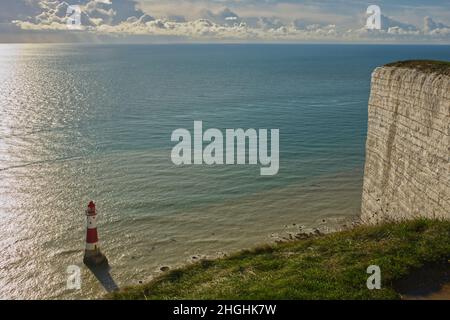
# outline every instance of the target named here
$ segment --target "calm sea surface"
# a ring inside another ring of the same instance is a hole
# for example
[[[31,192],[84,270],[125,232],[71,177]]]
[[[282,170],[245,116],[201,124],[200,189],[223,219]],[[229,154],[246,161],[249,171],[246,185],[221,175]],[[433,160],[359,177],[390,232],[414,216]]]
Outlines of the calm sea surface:
[[[357,216],[360,207],[370,76],[375,67],[395,60],[417,58],[450,60],[450,46],[253,45],[0,45],[0,298],[96,298],[116,285],[120,287],[147,280],[158,273],[161,266],[172,267],[192,261],[194,256],[213,256],[270,241],[302,228],[331,227]],[[260,176],[259,166],[174,166],[170,159],[172,131],[178,128],[193,129],[193,120],[202,120],[205,128],[280,128],[280,170],[277,176]],[[84,209],[91,198],[97,202],[101,247],[111,262],[110,274],[96,277],[82,265],[85,231]],[[82,288],[77,291],[66,290],[66,270],[69,265],[81,266]]]

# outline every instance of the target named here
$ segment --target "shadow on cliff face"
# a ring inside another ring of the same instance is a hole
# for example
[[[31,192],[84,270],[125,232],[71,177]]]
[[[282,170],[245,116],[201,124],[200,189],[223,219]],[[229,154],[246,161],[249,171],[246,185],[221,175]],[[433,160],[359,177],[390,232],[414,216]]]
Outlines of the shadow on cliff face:
[[[414,271],[405,278],[397,282],[394,286],[397,292],[401,295],[402,299],[409,300],[450,300],[450,261],[446,263],[427,265],[419,269]]]

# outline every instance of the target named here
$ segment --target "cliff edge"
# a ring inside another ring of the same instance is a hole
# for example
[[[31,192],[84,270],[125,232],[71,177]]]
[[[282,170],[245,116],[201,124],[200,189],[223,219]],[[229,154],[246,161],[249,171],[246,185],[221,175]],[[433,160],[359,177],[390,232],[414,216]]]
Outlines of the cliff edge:
[[[376,223],[384,220],[409,219],[421,217],[450,219],[450,166],[449,161],[450,141],[449,137],[450,113],[450,62],[424,61],[402,61],[380,67],[373,71],[368,114],[368,132],[366,146],[366,156],[361,214],[363,222]]]

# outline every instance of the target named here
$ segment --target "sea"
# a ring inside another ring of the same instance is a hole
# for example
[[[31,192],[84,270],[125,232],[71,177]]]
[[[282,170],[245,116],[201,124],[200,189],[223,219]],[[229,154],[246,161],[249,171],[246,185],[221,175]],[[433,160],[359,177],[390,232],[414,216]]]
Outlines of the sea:
[[[110,291],[148,281],[168,268],[172,269],[206,258],[220,257],[242,249],[287,239],[298,233],[319,230],[328,232],[342,228],[356,220],[360,211],[371,72],[378,66],[398,60],[415,59],[450,60],[450,46],[382,45],[268,44],[171,44],[163,45],[113,44],[0,44],[0,299],[96,299]],[[279,129],[279,173],[272,176],[261,176],[260,165],[173,165],[171,152],[176,143],[171,140],[172,131],[182,127],[193,133],[194,121],[202,121],[204,129]],[[86,232],[85,209],[91,199],[97,204],[99,245],[109,261],[110,269],[97,272],[82,265]],[[79,286],[73,286],[76,275]]]

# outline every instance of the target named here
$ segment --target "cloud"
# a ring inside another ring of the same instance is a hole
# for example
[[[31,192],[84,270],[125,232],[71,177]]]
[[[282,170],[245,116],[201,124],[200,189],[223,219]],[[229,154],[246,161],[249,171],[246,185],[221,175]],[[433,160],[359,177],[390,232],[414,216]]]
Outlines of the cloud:
[[[35,16],[41,12],[40,8],[37,5],[37,1],[17,0],[0,0],[0,23],[8,23],[14,20],[22,20],[30,18]]]
[[[388,30],[391,28],[396,28],[407,31],[416,31],[419,29],[414,25],[410,24],[401,22],[390,17],[383,15],[381,15],[381,26],[382,30]]]
[[[71,0],[81,7],[81,18],[82,30],[91,36],[122,37],[132,36],[155,37],[166,39],[182,39],[188,41],[300,41],[383,41],[391,42],[402,41],[414,42],[425,41],[450,42],[449,27],[429,17],[425,17],[423,31],[414,25],[386,15],[382,15],[382,30],[366,30],[364,26],[365,22],[365,9],[353,18],[357,26],[349,28],[345,18],[340,19],[334,13],[319,9],[313,1],[305,1],[301,3],[284,1],[273,1],[257,2],[248,0],[222,1],[209,1],[219,9],[204,8],[198,11],[197,17],[174,14],[160,15],[152,14],[150,8],[134,0]],[[67,27],[67,10],[70,4],[61,0],[17,0],[3,17],[4,21],[12,21],[16,29],[8,29],[9,34],[18,29],[31,32],[47,32],[74,33]],[[277,15],[277,11],[271,12],[260,9],[270,5],[276,7],[279,12],[290,11],[289,15]],[[291,10],[300,6],[308,13]],[[350,4],[353,0],[336,0],[340,3]],[[331,8],[333,1],[326,1]],[[225,3],[233,7],[221,7]],[[206,2],[190,1],[196,4]],[[11,0],[1,0],[12,4]],[[239,10],[232,8],[247,8]],[[174,4],[174,0],[167,1]],[[332,23],[337,20],[341,23]]]
[[[201,16],[201,18],[209,20],[215,23],[225,25],[232,26],[236,24],[242,23],[242,19],[235,13],[228,8],[224,8],[215,13],[213,12],[205,9],[200,12]]]
[[[447,34],[449,29],[450,31],[450,27],[440,22],[435,22],[431,17],[427,16],[424,19],[424,31],[430,33],[434,33],[447,32]]]

